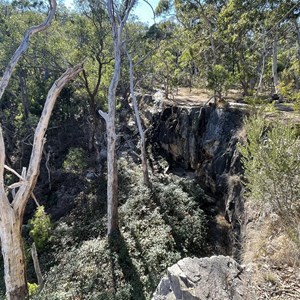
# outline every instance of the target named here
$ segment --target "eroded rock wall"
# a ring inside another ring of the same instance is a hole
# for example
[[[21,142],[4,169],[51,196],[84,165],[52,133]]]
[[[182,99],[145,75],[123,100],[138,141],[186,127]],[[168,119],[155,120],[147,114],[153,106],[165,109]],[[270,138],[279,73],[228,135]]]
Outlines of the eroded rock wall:
[[[231,224],[233,230],[234,236],[232,240],[234,252],[234,257],[238,259],[240,244],[241,228],[243,213],[242,185],[240,179],[242,172],[239,154],[236,147],[238,142],[242,136],[241,134],[243,119],[246,113],[241,110],[233,108],[221,109],[208,106],[191,108],[181,107],[168,107],[153,116],[153,127],[151,141],[155,152],[163,155],[168,158],[170,165],[175,165],[180,166],[188,170],[194,170],[198,177],[199,182],[205,191],[213,195],[217,200],[215,204],[221,211],[225,212],[226,218]]]

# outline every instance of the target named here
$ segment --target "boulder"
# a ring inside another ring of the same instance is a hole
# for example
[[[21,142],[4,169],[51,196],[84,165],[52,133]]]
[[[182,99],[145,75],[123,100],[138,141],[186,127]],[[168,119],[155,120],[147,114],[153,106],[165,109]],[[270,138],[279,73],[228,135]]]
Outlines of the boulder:
[[[231,257],[223,256],[213,256],[209,258],[185,258],[181,260],[167,270],[167,275],[160,282],[155,293],[154,294],[152,300],[202,300],[206,299],[217,300],[246,300],[255,299],[248,287],[248,275],[244,268],[233,259]]]

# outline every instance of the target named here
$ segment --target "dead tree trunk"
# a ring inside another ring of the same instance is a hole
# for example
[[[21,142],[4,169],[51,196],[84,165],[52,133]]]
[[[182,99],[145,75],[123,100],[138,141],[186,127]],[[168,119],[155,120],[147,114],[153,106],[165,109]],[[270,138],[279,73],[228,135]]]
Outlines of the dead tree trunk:
[[[1,125],[0,123],[0,206],[1,210],[0,225],[0,230],[1,246],[4,263],[4,274],[6,289],[6,296],[8,300],[19,300],[28,299],[28,293],[25,266],[25,258],[23,248],[21,233],[21,229],[25,207],[29,197],[34,187],[36,180],[34,173],[38,173],[35,167],[39,166],[40,159],[37,155],[38,164],[30,162],[28,173],[24,170],[25,179],[20,183],[18,192],[13,199],[11,204],[7,197],[4,184],[5,148]],[[29,28],[25,34],[22,41],[12,57],[6,69],[0,82],[0,99],[1,99],[11,77],[13,71],[23,53],[28,49],[31,36],[49,27],[56,11],[56,0],[50,0],[50,10],[46,20],[42,24]],[[42,128],[41,137],[42,141],[47,125],[46,128]],[[38,134],[41,131],[37,130]]]
[[[148,187],[150,187],[150,183],[149,176],[147,158],[146,151],[145,136],[145,132],[143,129],[141,119],[139,113],[138,105],[134,90],[133,71],[133,66],[132,57],[131,57],[128,52],[127,55],[129,60],[130,68],[129,70],[130,74],[130,90],[133,104],[136,121],[140,137],[141,147],[141,158],[142,162],[143,174],[144,184]]]
[[[259,79],[259,83],[258,83],[256,95],[258,95],[258,93],[262,92],[263,86],[263,80],[265,69],[265,63],[267,54],[266,45],[267,41],[266,40],[266,30],[264,30],[263,37],[263,52],[262,57],[261,70]]]
[[[276,31],[275,34],[273,44],[273,53],[272,68],[273,82],[274,84],[275,94],[278,94],[279,90],[278,89],[279,80],[278,75],[278,70],[277,72],[278,66],[278,48],[277,50],[278,44],[278,35]]]
[[[4,276],[6,288],[6,295],[8,300],[18,300],[27,299],[28,295],[26,278],[25,259],[23,244],[21,234],[22,219],[20,215],[14,211],[13,207],[10,206],[5,194],[1,191],[1,217],[0,224],[1,228],[0,232],[1,242],[1,246],[4,264]],[[2,134],[0,133],[0,139]],[[2,190],[3,182],[1,189]]]
[[[11,75],[17,64],[20,58],[28,48],[29,46],[30,37],[33,35],[46,29],[49,27],[54,17],[56,9],[56,0],[49,0],[50,4],[50,10],[47,18],[42,24],[35,26],[32,27],[27,30],[20,45],[15,52],[12,57],[4,73],[0,83],[0,99],[1,99],[10,79]]]
[[[21,229],[24,211],[29,198],[35,186],[37,181],[44,143],[44,138],[52,111],[57,98],[62,88],[82,70],[82,64],[81,64],[67,70],[53,85],[49,91],[47,97],[40,119],[35,131],[34,140],[28,169],[23,168],[22,175],[18,175],[21,181],[12,185],[19,188],[17,192],[13,197],[12,203],[9,201],[6,195],[4,180],[5,156],[5,148],[1,125],[0,128],[0,206],[1,210],[0,227],[1,246],[5,270],[5,276],[6,294],[8,300],[22,300],[28,298],[25,265],[21,233]]]
[[[43,288],[44,284],[44,283],[40,266],[38,256],[36,247],[34,241],[31,248],[31,253],[34,266],[35,272],[37,277],[39,288],[40,291]]]
[[[297,18],[295,18],[294,21],[297,37],[297,43],[298,45],[297,50],[298,66],[298,72],[300,72],[300,30]],[[299,77],[297,76],[295,76],[295,88],[298,93],[299,90]]]
[[[114,45],[114,72],[110,84],[108,92],[108,113],[99,110],[99,114],[106,120],[107,142],[107,203],[108,225],[108,235],[119,229],[118,222],[118,192],[117,169],[116,144],[116,128],[115,124],[116,104],[116,91],[119,80],[121,67],[121,61],[122,37],[123,31],[130,12],[135,2],[135,0],[128,1],[123,16],[117,11],[113,0],[107,0],[107,8],[111,26]]]

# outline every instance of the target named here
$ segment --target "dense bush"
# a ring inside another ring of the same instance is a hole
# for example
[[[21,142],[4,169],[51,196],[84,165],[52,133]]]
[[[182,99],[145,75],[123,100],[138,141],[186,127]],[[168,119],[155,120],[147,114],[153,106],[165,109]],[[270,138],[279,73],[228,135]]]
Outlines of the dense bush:
[[[117,299],[121,300],[132,299],[150,299],[160,279],[167,268],[179,260],[183,255],[190,254],[199,255],[205,244],[205,216],[199,208],[201,200],[204,196],[203,191],[199,188],[194,188],[190,190],[193,185],[189,180],[181,180],[177,177],[169,177],[163,180],[153,182],[153,191],[143,186],[141,173],[140,169],[127,161],[120,160],[120,206],[119,210],[120,220],[120,233],[109,240],[106,236],[105,224],[107,219],[99,209],[89,209],[95,213],[80,216],[74,212],[64,221],[59,222],[54,231],[53,245],[54,257],[54,264],[47,274],[45,289],[36,299],[98,299]],[[80,235],[75,233],[80,227]],[[90,205],[88,199],[85,204]],[[75,235],[77,240],[72,240]],[[73,214],[74,220],[70,219]],[[78,237],[82,237],[81,241]]]
[[[39,206],[41,207],[38,207],[35,213],[33,218],[29,221],[30,232],[29,233],[35,244],[38,250],[42,250],[45,246],[49,239],[52,227],[51,221],[49,215],[46,214],[44,210],[44,206]]]
[[[158,182],[154,183],[155,192],[155,196],[162,215],[167,224],[171,225],[172,232],[179,250],[187,255],[200,255],[203,251],[205,247],[206,235],[206,224],[204,212],[200,209],[201,203],[205,196],[202,190],[196,187],[189,189],[186,188],[192,184],[189,181],[180,179],[179,177],[174,176],[162,183]]]
[[[264,207],[269,206],[272,212],[278,214],[284,228],[290,235],[294,239],[299,242],[300,234],[300,226],[299,222],[300,214],[300,174],[300,140],[297,134],[296,128],[291,124],[277,123],[268,124],[263,118],[257,116],[248,119],[245,124],[248,140],[246,144],[240,146],[240,150],[243,156],[243,162],[245,170],[246,184],[248,191],[248,196],[252,199],[259,201]]]
[[[71,148],[69,151],[63,164],[63,167],[64,171],[76,174],[77,174],[83,171],[87,166],[86,160],[87,156],[84,150],[80,148]]]

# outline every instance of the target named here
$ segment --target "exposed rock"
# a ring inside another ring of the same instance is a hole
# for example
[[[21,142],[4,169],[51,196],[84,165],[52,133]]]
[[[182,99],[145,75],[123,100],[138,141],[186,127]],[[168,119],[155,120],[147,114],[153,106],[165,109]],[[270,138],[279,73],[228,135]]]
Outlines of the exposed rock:
[[[190,168],[197,171],[204,185],[215,193],[219,192],[224,193],[225,181],[224,174],[231,174],[232,162],[234,160],[238,164],[237,154],[235,150],[238,139],[235,134],[242,124],[244,113],[237,109],[215,109],[210,107],[192,108],[169,107],[160,112],[162,113],[154,117],[154,127],[152,140],[162,148],[171,156],[172,160],[186,168]]]
[[[232,225],[234,237],[231,244],[235,244],[234,257],[238,259],[240,243],[239,244],[243,211],[242,186],[239,179],[243,172],[240,161],[240,156],[236,146],[240,139],[239,132],[242,126],[245,111],[230,107],[222,109],[207,106],[205,107],[177,107],[167,107],[161,112],[153,116],[153,127],[151,143],[157,156],[162,155],[169,159],[170,169],[175,165],[180,166],[187,170],[194,170],[198,177],[198,181],[204,190],[213,195],[216,200],[214,206],[219,208],[222,211],[226,209],[226,215],[227,219]],[[237,180],[232,180],[233,176]]]
[[[247,300],[254,299],[251,290],[250,292],[247,285],[248,281],[247,274],[243,267],[239,265],[236,261],[229,257],[221,256],[213,256],[209,258],[185,258],[181,260],[176,264],[169,268],[168,267],[167,276],[162,279],[158,286],[156,291],[153,296],[152,300],[202,300],[206,299],[219,300]]]

